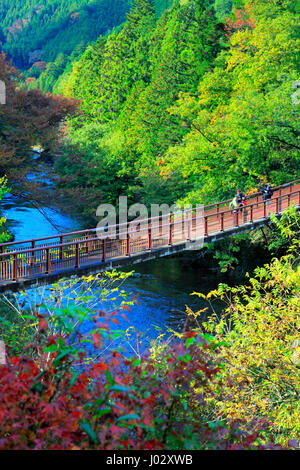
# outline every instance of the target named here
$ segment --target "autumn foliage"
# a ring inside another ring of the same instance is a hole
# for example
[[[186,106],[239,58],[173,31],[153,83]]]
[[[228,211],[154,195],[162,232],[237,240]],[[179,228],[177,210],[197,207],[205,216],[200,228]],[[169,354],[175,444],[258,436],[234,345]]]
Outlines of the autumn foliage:
[[[295,352],[289,348],[292,336],[290,329],[278,330],[278,315],[285,318],[286,326],[295,315],[296,308],[293,298],[293,288],[296,278],[289,260],[275,263],[264,275],[261,271],[258,276],[272,277],[267,283],[268,288],[277,290],[272,281],[277,275],[287,279],[280,292],[285,292],[280,301],[273,301],[266,315],[263,311],[264,296],[261,298],[262,310],[258,317],[269,322],[275,345],[269,348],[257,342],[252,324],[247,323],[248,310],[253,311],[253,302],[260,306],[259,288],[252,279],[254,289],[245,310],[240,310],[240,322],[235,312],[242,307],[237,297],[232,305],[233,319],[237,326],[226,334],[227,314],[216,325],[214,318],[206,324],[199,324],[199,314],[188,309],[184,330],[179,333],[173,332],[173,336],[167,341],[163,338],[157,340],[150,350],[132,355],[122,344],[123,334],[128,344],[128,332],[121,333],[119,319],[127,320],[129,307],[124,300],[118,309],[111,311],[89,309],[79,302],[61,306],[57,303],[59,288],[66,294],[67,283],[55,288],[56,307],[49,308],[50,316],[42,313],[38,305],[30,315],[22,314],[23,329],[33,328],[22,349],[14,344],[18,336],[7,335],[7,364],[0,366],[0,449],[48,450],[61,449],[137,450],[150,449],[274,449],[281,448],[271,432],[280,425],[276,391],[286,385],[283,406],[288,408],[293,395],[286,395],[292,383],[288,376],[291,366],[288,355]],[[101,276],[96,276],[105,299],[109,295]],[[8,323],[1,320],[0,336],[4,339],[8,330]],[[265,376],[273,357],[272,377]],[[245,348],[251,351],[251,360],[247,366]],[[218,293],[212,293],[209,298],[226,293],[222,285]],[[92,325],[86,333],[82,328],[87,321]],[[295,442],[286,440],[283,445],[290,448]],[[290,340],[281,351],[286,335]],[[286,427],[285,431],[291,437],[292,430]],[[291,313],[285,317],[285,305]],[[281,273],[286,268],[287,277]],[[261,403],[267,404],[263,410]],[[87,284],[91,278],[85,278]]]
[[[209,383],[220,371],[220,365],[212,360],[209,353],[209,342],[202,338],[196,338],[191,334],[187,334],[184,342],[173,346],[172,351],[164,357],[165,368],[148,356],[141,360],[124,359],[116,352],[108,362],[97,362],[87,370],[81,372],[72,370],[68,354],[61,358],[53,352],[48,359],[46,353],[39,358],[43,364],[42,369],[30,356],[10,357],[8,364],[0,368],[0,449],[115,449],[134,449],[195,448],[235,449],[265,448],[256,442],[264,423],[259,422],[248,424],[249,432],[242,431],[238,420],[228,426],[218,421],[207,423],[202,416],[205,405],[205,393],[209,388]]]
[[[21,175],[22,169],[30,157],[30,150],[33,145],[39,145],[46,150],[55,148],[59,138],[59,125],[65,116],[76,113],[77,105],[76,100],[65,98],[61,96],[53,96],[49,94],[45,95],[39,90],[33,90],[29,91],[19,87],[19,73],[17,69],[8,62],[3,51],[0,56],[0,80],[4,82],[6,86],[6,104],[0,105],[0,172],[14,178]]]
[[[228,37],[234,33],[234,32],[239,31],[251,30],[256,27],[255,26],[255,22],[254,18],[250,15],[249,11],[246,7],[246,9],[235,9],[232,15],[234,17],[232,18],[228,18],[225,23],[225,30],[227,37]]]

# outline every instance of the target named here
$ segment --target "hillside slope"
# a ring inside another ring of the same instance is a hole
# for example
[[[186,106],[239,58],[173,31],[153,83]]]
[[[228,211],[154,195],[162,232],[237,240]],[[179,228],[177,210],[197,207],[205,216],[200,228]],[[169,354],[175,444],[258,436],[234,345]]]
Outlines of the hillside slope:
[[[124,21],[126,12],[129,8],[130,0],[25,0],[0,0],[0,41],[5,52],[12,58],[15,65],[22,69],[27,69],[34,63],[40,61],[47,62],[54,61],[59,53],[70,55],[79,45],[83,48],[103,34]]]
[[[95,211],[94,200],[115,203],[119,195],[125,193],[131,201],[142,201],[147,204],[179,201],[189,203],[207,203],[219,198],[229,198],[239,188],[249,194],[267,182],[276,185],[299,177],[299,132],[296,104],[292,101],[293,85],[298,78],[296,53],[298,49],[296,8],[292,0],[279,3],[275,0],[237,0],[230,16],[221,21],[222,10],[215,11],[212,0],[178,0],[157,20],[151,0],[135,0],[133,8],[122,30],[100,39],[86,50],[80,60],[74,63],[71,72],[60,79],[57,91],[81,101],[82,117],[70,122],[65,153],[58,163],[64,184],[73,192],[76,186],[81,197],[86,192],[89,201],[81,210]],[[227,3],[223,2],[222,8],[226,14]]]

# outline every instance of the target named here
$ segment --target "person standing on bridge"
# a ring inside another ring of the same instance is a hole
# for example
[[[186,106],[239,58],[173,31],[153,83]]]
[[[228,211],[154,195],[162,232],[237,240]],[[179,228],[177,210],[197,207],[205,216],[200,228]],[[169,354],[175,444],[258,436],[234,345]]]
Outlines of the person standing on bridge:
[[[246,204],[246,196],[240,191],[242,190],[237,190],[237,195],[236,193],[235,197],[240,208],[243,208]]]
[[[239,208],[239,204],[237,196],[236,195],[230,203],[229,206],[230,209],[234,209],[234,213],[237,211],[235,210]]]
[[[273,194],[273,191],[270,184],[266,185],[268,186],[262,188],[263,197],[263,201],[265,201],[268,206],[271,204],[271,198]],[[270,211],[268,211],[268,216],[270,215]]]
[[[270,184],[269,183],[266,187],[262,188],[263,197],[263,201],[269,201],[271,198],[273,194],[273,191]]]
[[[238,219],[237,219],[239,210],[240,211],[243,211],[243,209],[246,205],[246,196],[240,191],[242,190],[237,190],[237,192],[233,199],[229,205],[229,208],[234,210],[233,211],[234,224],[236,224]]]

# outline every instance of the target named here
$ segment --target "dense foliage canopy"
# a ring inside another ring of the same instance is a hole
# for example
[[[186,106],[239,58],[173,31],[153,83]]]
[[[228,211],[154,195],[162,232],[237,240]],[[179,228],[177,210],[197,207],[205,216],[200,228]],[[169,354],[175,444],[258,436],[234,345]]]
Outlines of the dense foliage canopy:
[[[64,155],[58,163],[63,185],[81,188],[83,193],[91,195],[84,201],[90,213],[96,212],[92,200],[115,202],[119,193],[126,193],[133,201],[142,200],[147,203],[184,201],[200,203],[228,197],[239,187],[248,193],[256,189],[263,183],[279,184],[299,177],[299,157],[297,107],[292,97],[295,92],[294,84],[297,79],[296,52],[299,46],[297,35],[297,20],[294,2],[288,0],[283,2],[261,0],[232,2],[217,2],[189,0],[182,2],[177,1],[157,19],[151,0],[136,0],[123,28],[105,38],[101,37],[86,49],[79,61],[75,61],[72,68],[67,68],[54,85],[55,92],[81,99],[82,117],[70,121]]]
[[[0,105],[0,177],[7,175],[11,180],[16,180],[22,176],[22,169],[31,158],[32,153],[31,149],[33,145],[39,145],[45,149],[54,148],[58,141],[58,133],[60,122],[67,114],[76,112],[76,104],[75,100],[62,97],[55,97],[43,94],[40,90],[33,90],[29,91],[19,86],[19,72],[6,59],[4,52],[0,56],[0,79],[5,85],[5,92],[6,103]]]
[[[47,62],[55,61],[59,53],[63,53],[67,56],[77,49],[86,47],[89,43],[97,38],[100,34],[104,34],[115,26],[123,22],[129,5],[129,0],[97,0],[93,1],[87,0],[29,0],[25,2],[21,0],[0,0],[0,26],[2,30],[0,41],[4,42],[4,50],[11,56],[18,67],[25,68],[40,60]]]

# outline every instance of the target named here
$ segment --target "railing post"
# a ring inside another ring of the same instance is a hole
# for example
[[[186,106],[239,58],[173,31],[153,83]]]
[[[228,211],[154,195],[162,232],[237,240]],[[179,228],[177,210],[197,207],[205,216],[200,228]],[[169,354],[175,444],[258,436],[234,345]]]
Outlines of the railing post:
[[[197,214],[197,210],[193,210],[192,213],[192,229],[194,228],[195,230],[196,226]]]
[[[172,214],[170,214],[169,221],[169,243],[167,244],[172,245],[173,241],[173,227],[172,218]]]
[[[148,229],[148,249],[151,250],[152,250],[152,231],[151,224]]]
[[[75,267],[76,269],[80,267],[80,253],[79,244],[78,242],[75,246]]]
[[[235,215],[235,226],[238,227],[239,225],[239,211],[237,208]]]
[[[281,212],[282,206],[282,198],[280,194],[278,205],[279,207],[279,214]]]
[[[64,247],[60,246],[59,251],[59,259],[60,261],[63,260],[63,248]],[[60,236],[60,245],[64,244],[63,243],[63,236]]]
[[[291,198],[290,194],[287,195],[288,203],[288,208],[290,204],[290,198]]]
[[[263,214],[264,218],[266,218],[266,201],[264,201],[263,206],[264,209]]]
[[[251,205],[250,208],[250,221],[252,224],[253,220],[253,205]]]
[[[276,197],[276,210],[275,208],[276,214],[279,214],[279,197]]]
[[[187,234],[187,241],[191,241],[191,227],[192,221],[189,217],[187,221],[188,226],[187,229],[188,227]]]
[[[207,236],[208,236],[208,216],[204,216],[204,235]]]
[[[18,260],[16,252],[13,256],[13,281],[17,281],[18,279]]]
[[[36,260],[35,256],[35,252],[36,251],[32,251],[31,256],[31,260],[30,265],[33,266],[35,265]],[[32,244],[32,249],[34,250],[35,246],[35,242],[33,239]]]
[[[46,269],[45,274],[50,274],[51,268],[50,253],[50,249],[48,248],[46,248]]]
[[[86,253],[89,254],[90,250],[88,239],[89,239],[89,231],[86,231],[86,235],[85,236],[87,241],[86,244]]]
[[[224,231],[224,214],[222,211],[221,216],[221,231]]]
[[[102,262],[105,262],[106,260],[106,238],[103,239],[102,250]]]
[[[126,245],[126,256],[130,256],[130,238],[129,229],[127,226],[127,230]]]

